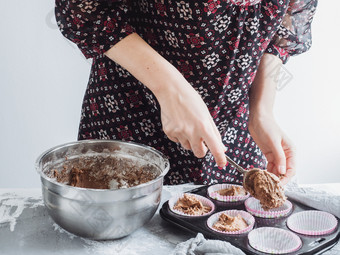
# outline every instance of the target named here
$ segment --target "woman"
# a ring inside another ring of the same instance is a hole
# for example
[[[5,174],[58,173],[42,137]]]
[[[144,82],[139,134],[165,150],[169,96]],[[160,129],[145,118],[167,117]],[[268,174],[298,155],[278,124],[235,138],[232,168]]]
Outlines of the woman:
[[[242,176],[226,162],[224,152],[245,168],[266,168],[277,175],[281,175],[284,184],[295,174],[294,149],[287,137],[277,124],[273,115],[273,106],[276,88],[276,71],[290,56],[299,54],[309,49],[311,42],[310,26],[317,2],[313,0],[209,0],[200,1],[150,0],[129,1],[107,0],[56,0],[56,19],[63,35],[75,43],[87,58],[93,58],[92,70],[83,103],[78,139],[116,139],[132,141],[155,147],[170,158],[171,168],[165,179],[165,184],[176,184],[188,182],[207,184],[218,182],[242,182]]]

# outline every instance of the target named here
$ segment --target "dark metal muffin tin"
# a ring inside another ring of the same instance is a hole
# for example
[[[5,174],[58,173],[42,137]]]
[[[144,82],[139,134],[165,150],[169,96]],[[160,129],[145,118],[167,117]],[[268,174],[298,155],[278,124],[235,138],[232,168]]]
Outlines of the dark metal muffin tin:
[[[182,228],[194,233],[194,234],[201,233],[208,239],[217,239],[227,241],[239,248],[247,254],[254,254],[259,255],[268,253],[259,252],[250,246],[248,240],[248,233],[237,235],[232,235],[222,234],[214,231],[209,228],[206,223],[207,219],[214,213],[221,211],[234,209],[245,210],[244,202],[221,202],[211,198],[208,196],[207,191],[208,186],[204,186],[187,192],[188,193],[194,193],[209,198],[214,203],[216,207],[214,212],[206,216],[198,217],[191,217],[183,216],[173,213],[170,209],[167,202],[165,202],[160,210],[160,214],[163,219]],[[301,238],[302,246],[298,251],[289,254],[295,255],[310,254],[321,254],[335,245],[340,240],[340,233],[339,218],[336,230],[331,234],[319,236],[309,236],[303,235],[293,232]],[[301,211],[310,210],[315,210],[315,209],[296,202],[291,198],[287,198],[292,202],[293,206],[292,211],[285,217],[271,219],[261,218],[254,216],[255,220],[254,228],[265,227],[274,227],[289,230],[286,224],[287,219],[290,215]]]

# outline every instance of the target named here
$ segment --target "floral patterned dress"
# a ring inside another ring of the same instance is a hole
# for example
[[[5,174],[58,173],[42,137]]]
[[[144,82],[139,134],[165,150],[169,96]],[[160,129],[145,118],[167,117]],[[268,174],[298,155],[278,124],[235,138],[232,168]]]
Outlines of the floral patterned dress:
[[[285,63],[290,56],[299,54],[309,49],[311,45],[311,23],[318,0],[204,0],[200,1],[184,0],[137,0],[133,1],[115,0],[56,0],[55,12],[58,25],[63,35],[76,44],[87,58],[93,58],[92,68],[82,108],[78,139],[117,139],[145,144],[154,147],[169,157],[171,168],[164,181],[167,185],[191,182],[206,184],[228,182],[242,182],[242,176],[230,164],[223,169],[217,167],[210,151],[203,159],[197,159],[192,152],[184,149],[180,145],[169,140],[162,130],[159,104],[151,91],[132,76],[128,71],[102,54],[129,34],[136,32],[150,45],[181,72],[186,79],[200,94],[207,106],[221,134],[229,156],[245,168],[257,167],[265,168],[266,160],[250,135],[248,129],[249,103],[249,91],[263,53],[274,54]]]

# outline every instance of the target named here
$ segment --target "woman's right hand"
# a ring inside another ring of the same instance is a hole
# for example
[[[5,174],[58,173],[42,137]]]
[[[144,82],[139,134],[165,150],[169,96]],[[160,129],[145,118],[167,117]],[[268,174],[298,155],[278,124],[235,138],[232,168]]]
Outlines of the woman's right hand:
[[[193,87],[185,80],[183,76],[179,76],[177,82],[158,93],[157,98],[161,107],[161,117],[163,128],[163,130],[170,140],[181,143],[182,147],[188,150],[192,150],[196,157],[201,158],[206,155],[208,148],[213,155],[218,166],[223,168],[226,164],[226,159],[224,154],[225,150],[220,134],[214,122],[206,105],[201,97]]]
[[[226,165],[225,150],[219,133],[206,106],[201,97],[174,66],[159,54],[137,34],[133,33],[123,39],[106,52],[105,55],[122,66],[130,72],[134,77],[140,81],[154,93],[161,107],[161,118],[164,132],[172,141],[181,143],[184,148],[192,150],[196,157],[204,157],[207,151],[207,146],[213,155],[218,166],[223,167]]]

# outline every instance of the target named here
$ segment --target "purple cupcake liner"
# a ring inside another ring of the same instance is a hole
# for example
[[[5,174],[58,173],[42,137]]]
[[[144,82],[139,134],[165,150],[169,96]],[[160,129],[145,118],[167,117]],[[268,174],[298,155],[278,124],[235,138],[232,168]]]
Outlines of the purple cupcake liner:
[[[170,210],[175,213],[183,216],[192,217],[200,217],[205,216],[210,214],[215,210],[215,206],[213,202],[207,198],[204,197],[196,194],[189,193],[185,193],[186,194],[194,197],[200,201],[204,206],[208,206],[212,209],[209,212],[202,215],[192,215],[186,214],[178,210],[174,209],[174,207],[179,199],[183,197],[184,197],[184,193],[181,193],[170,198],[170,199],[168,202]]]
[[[252,230],[248,235],[248,239],[250,246],[257,250],[261,252],[273,254],[281,254],[290,253],[294,252],[298,250],[302,247],[302,242],[300,238],[295,234],[287,230],[271,227],[262,227]]]
[[[286,200],[284,204],[282,206],[265,211],[262,207],[259,200],[256,199],[252,197],[249,197],[245,202],[245,206],[247,211],[253,215],[258,217],[265,218],[276,218],[283,217],[289,214],[292,209],[292,204],[290,201]]]
[[[300,234],[307,235],[324,235],[332,233],[336,228],[338,224],[338,221],[335,216],[327,212],[314,210],[307,211],[299,212],[290,216],[287,221],[287,227],[293,231]]]
[[[225,210],[227,211],[222,211],[214,214],[209,217],[207,221],[207,224],[210,229],[216,232],[224,234],[236,235],[239,234],[246,233],[253,229],[255,222],[255,221],[254,217],[250,214],[244,211],[240,210]],[[222,213],[224,213],[230,216],[236,217],[238,214],[247,222],[248,226],[247,228],[237,231],[220,231],[216,229],[213,228],[214,223],[216,223]]]
[[[243,188],[243,186],[242,185],[226,184],[218,184],[210,186],[207,190],[208,194],[211,198],[212,198],[219,201],[228,202],[235,202],[242,201],[248,198],[249,197],[249,193],[247,191],[247,195],[241,196],[243,195],[235,196],[224,196],[220,195],[217,191],[235,186]]]

